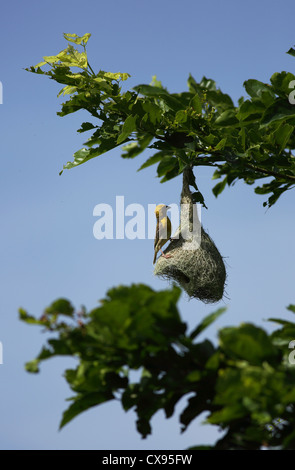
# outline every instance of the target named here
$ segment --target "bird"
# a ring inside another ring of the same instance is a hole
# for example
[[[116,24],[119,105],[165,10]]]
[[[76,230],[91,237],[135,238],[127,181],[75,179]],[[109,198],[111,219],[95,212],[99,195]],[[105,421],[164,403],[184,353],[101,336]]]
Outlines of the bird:
[[[161,251],[163,258],[169,258],[172,256],[168,254],[166,256],[161,249],[164,244],[170,239],[171,235],[171,222],[167,214],[167,210],[171,208],[164,204],[160,204],[156,206],[155,212],[157,221],[155,238],[154,243],[154,255],[153,264],[155,264],[158,251]]]

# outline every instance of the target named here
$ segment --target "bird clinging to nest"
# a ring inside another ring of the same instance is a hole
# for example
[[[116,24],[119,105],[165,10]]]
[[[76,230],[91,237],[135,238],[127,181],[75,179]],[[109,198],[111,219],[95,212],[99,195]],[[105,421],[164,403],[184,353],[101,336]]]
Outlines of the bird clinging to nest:
[[[170,258],[172,255],[165,255],[161,249],[164,244],[170,239],[171,235],[171,222],[167,214],[167,210],[171,207],[161,204],[156,207],[155,211],[157,222],[156,228],[156,232],[154,244],[154,257],[153,264],[155,264],[158,251],[161,251],[163,258]]]

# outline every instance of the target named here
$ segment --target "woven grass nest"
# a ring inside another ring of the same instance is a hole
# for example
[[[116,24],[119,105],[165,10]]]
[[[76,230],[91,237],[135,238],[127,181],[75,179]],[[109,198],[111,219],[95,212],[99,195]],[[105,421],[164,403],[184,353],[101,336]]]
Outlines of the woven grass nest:
[[[159,257],[154,270],[154,274],[166,280],[176,281],[187,293],[192,298],[196,298],[206,303],[215,303],[222,299],[224,292],[226,277],[226,271],[223,259],[217,248],[212,240],[202,227],[197,215],[197,208],[193,201],[192,194],[189,188],[189,183],[192,173],[191,167],[183,172],[183,186],[181,196],[181,218],[180,225],[172,238],[178,237],[177,239],[173,239],[164,251],[165,254],[171,254],[170,258]]]

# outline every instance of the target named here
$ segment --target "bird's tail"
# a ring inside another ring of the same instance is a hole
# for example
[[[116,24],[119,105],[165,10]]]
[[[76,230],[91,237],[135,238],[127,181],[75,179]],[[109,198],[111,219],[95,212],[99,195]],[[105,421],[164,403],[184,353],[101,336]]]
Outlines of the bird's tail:
[[[155,264],[157,256],[157,251],[155,251],[153,262],[153,264]]]

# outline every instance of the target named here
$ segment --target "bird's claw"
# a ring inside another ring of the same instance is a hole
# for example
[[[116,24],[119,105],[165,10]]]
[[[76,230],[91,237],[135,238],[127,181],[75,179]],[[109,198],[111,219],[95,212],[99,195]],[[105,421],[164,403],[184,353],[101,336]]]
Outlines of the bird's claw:
[[[172,258],[172,255],[168,254],[164,254],[163,252],[162,256],[166,259]]]

